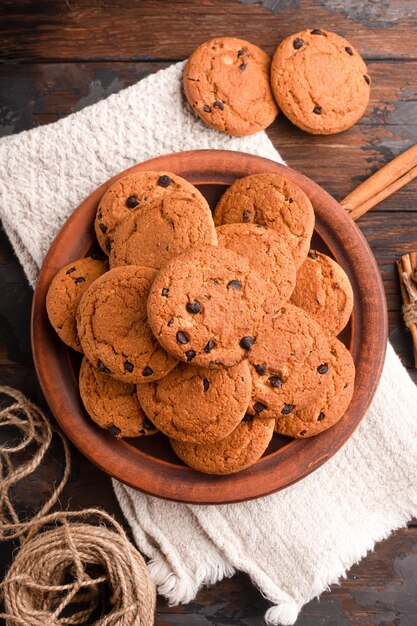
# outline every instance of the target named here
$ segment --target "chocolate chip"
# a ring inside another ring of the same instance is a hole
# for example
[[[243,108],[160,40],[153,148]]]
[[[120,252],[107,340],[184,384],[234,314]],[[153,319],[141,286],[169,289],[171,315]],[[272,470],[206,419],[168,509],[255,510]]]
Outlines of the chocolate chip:
[[[75,284],[77,284],[85,282],[85,278],[83,277],[78,277],[74,280]]]
[[[315,251],[310,251],[308,254],[308,255],[311,259],[315,260],[319,257],[318,256]]]
[[[155,427],[153,423],[147,418],[146,417],[143,421],[142,425],[144,429],[150,430],[151,429],[155,429]]]
[[[215,107],[221,110],[224,110],[224,103],[221,101],[215,101],[213,105]]]
[[[162,187],[167,188],[172,183],[172,179],[167,175],[161,175],[158,180],[158,185]]]
[[[206,105],[203,106],[203,111],[208,112],[206,113],[210,113],[212,110],[210,106]]]
[[[246,69],[247,65],[246,63],[242,63],[239,65],[239,69],[242,71]]]
[[[273,388],[279,388],[281,387],[283,383],[282,379],[279,376],[273,375],[269,377],[268,380]]]
[[[260,402],[256,402],[253,406],[255,413],[259,414],[266,410],[267,410],[268,407],[264,404]]]
[[[130,362],[129,361],[125,361],[124,364],[124,368],[126,372],[132,373],[134,369],[134,365]]]
[[[252,347],[255,341],[255,340],[253,337],[247,336],[245,337],[244,337],[240,340],[239,344],[242,348],[246,350],[250,350]]]
[[[172,327],[174,323],[174,319],[172,317],[167,323],[168,327]]]
[[[196,352],[194,350],[190,350],[185,352],[185,355],[187,359],[187,363],[188,362],[192,361],[195,357],[196,356]]]
[[[71,268],[66,271],[66,275],[68,275],[74,272],[75,270],[76,272],[76,268],[75,266]]]
[[[249,222],[251,217],[251,212],[247,210],[244,210],[242,214],[242,221],[245,223]]]
[[[311,31],[311,34],[318,35],[320,35],[327,36],[325,32],[324,32],[320,29],[316,28]]]
[[[161,294],[163,297],[167,297],[169,293],[169,288],[163,288],[161,292]]]
[[[154,372],[150,366],[147,366],[143,369],[142,374],[144,377],[148,377],[154,374]]]
[[[103,234],[105,234],[107,232],[108,228],[104,223],[100,223],[99,226],[100,229]]]
[[[189,343],[189,339],[185,333],[181,331],[178,331],[176,335],[176,339],[178,343],[184,345],[188,343]]]
[[[246,50],[244,49],[240,49],[237,53],[237,57],[240,57],[245,55],[246,54]]]
[[[192,314],[196,314],[200,312],[202,307],[201,308],[201,303],[197,300],[192,301],[194,302],[188,302],[186,306],[186,310],[190,313]]]
[[[111,250],[111,242],[110,238],[107,238],[106,242],[105,243],[105,247],[107,252],[110,254]]]
[[[126,199],[125,204],[127,208],[132,209],[136,207],[139,203],[140,202],[140,198],[136,195],[131,195]]]
[[[317,421],[321,421],[325,418],[325,414],[322,412],[321,411],[318,417],[317,416]]]
[[[304,430],[300,432],[299,435],[299,436],[303,437],[302,436],[306,435],[307,431],[308,430]]]
[[[111,435],[116,437],[117,436],[121,433],[121,429],[114,425],[111,425],[108,429]]]
[[[253,420],[254,416],[249,414],[250,413],[245,413],[245,414],[242,419],[242,422],[248,422]]]
[[[209,353],[213,350],[216,345],[214,341],[215,340],[210,339],[204,348],[204,352],[208,354]]]
[[[299,38],[297,38],[293,40],[293,46],[296,50],[301,48],[304,44],[303,40]]]
[[[105,373],[110,373],[110,369],[106,367],[102,361],[98,361],[98,365],[97,366],[100,372]]]
[[[352,48],[348,47],[345,47],[345,51],[351,56],[353,55],[353,51]]]
[[[327,373],[329,368],[327,363],[326,363],[319,365],[317,368],[317,372],[322,375],[323,375]]]
[[[265,375],[267,369],[266,364],[256,364],[255,367],[256,372],[261,376]]]
[[[364,75],[364,78],[367,84],[370,85],[371,83],[371,79],[369,75]]]
[[[293,410],[295,408],[294,405],[285,403],[283,409],[281,410],[281,414],[286,415],[290,414]]]
[[[217,360],[213,360],[215,361],[210,361],[209,364],[210,367],[217,366],[219,364]]]
[[[238,291],[242,290],[241,289],[241,284],[239,281],[235,280],[231,280],[227,285],[227,288],[232,288]]]
[[[322,111],[322,108],[319,106],[315,106],[313,109],[313,113],[318,114],[316,115],[320,115]]]
[[[205,378],[204,380],[203,378],[203,385],[205,393],[207,391],[208,391],[210,385],[209,380]]]

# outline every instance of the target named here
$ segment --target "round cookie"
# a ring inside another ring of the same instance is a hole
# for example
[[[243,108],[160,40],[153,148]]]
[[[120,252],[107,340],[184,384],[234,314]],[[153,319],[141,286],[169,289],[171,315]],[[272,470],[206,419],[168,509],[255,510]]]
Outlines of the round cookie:
[[[349,280],[343,269],[332,259],[326,255],[312,249],[297,274],[296,286],[291,297],[291,303],[307,311],[319,324],[329,337],[338,335],[348,322],[353,308],[353,291]]]
[[[95,221],[95,230],[98,241],[102,249],[108,254],[110,253],[115,229],[117,225],[134,211],[140,210],[147,206],[151,201],[167,196],[174,192],[190,195],[204,206],[207,204],[204,198],[194,186],[183,178],[169,172],[146,171],[127,175],[120,178],[107,189],[99,204]]]
[[[308,197],[299,186],[278,174],[257,174],[236,180],[223,195],[217,205],[214,212],[214,219],[216,226],[232,223],[255,223],[275,230],[288,245],[291,251],[297,269],[301,266],[308,252],[315,221],[313,208]]]
[[[159,272],[150,291],[148,301],[148,316],[151,329],[163,347],[176,358],[202,367],[232,366],[238,363],[247,355],[256,339],[257,330],[263,316],[265,298],[272,293],[258,272],[251,269],[248,259],[230,250],[209,246],[197,246],[170,260]]]
[[[46,299],[46,308],[50,322],[60,338],[66,345],[79,352],[83,351],[81,347],[77,331],[76,314],[80,300],[83,294],[93,282],[109,269],[106,262],[89,257],[85,257],[71,263],[60,269],[53,279],[49,287]]]
[[[296,278],[295,267],[290,249],[284,239],[274,230],[265,228],[256,224],[226,224],[217,228],[218,245],[241,254],[248,258],[252,268],[258,271],[267,284],[272,284],[276,289],[277,294],[276,303],[284,304],[289,299],[295,286]]]
[[[222,440],[209,444],[194,444],[170,439],[171,446],[179,458],[192,468],[208,474],[229,474],[238,472],[252,465],[259,460],[267,448],[273,435],[274,423],[272,419],[266,420],[251,416],[247,414],[234,431]]]
[[[117,438],[128,437],[135,437],[154,434],[157,430],[148,419],[140,406],[136,396],[136,389],[133,384],[121,382],[99,371],[84,357],[81,366],[79,376],[79,388],[82,401],[87,412],[90,416],[100,427],[108,429],[111,434]]]
[[[203,197],[181,191],[175,192],[154,200],[143,210],[135,211],[121,222],[116,228],[110,256],[110,267],[125,265],[138,265],[158,269],[170,259],[190,247],[198,244],[217,245],[217,237],[211,212],[207,203]]]
[[[112,269],[92,284],[82,297],[78,310],[77,317],[78,332],[82,348],[89,361],[102,372],[110,374],[119,380],[132,383],[150,382],[166,375],[177,363],[176,359],[164,351],[152,334],[147,321],[146,304],[148,294],[156,274],[156,270],[135,266],[126,266]]]
[[[218,369],[194,367],[181,363],[164,378],[153,383],[138,386],[137,393],[142,408],[159,430],[173,439],[196,443],[212,443],[227,436],[237,427],[244,415],[250,400],[252,384],[249,366],[246,360],[233,367]]]
[[[307,405],[321,390],[329,385],[330,375],[330,349],[325,335],[315,320],[304,311],[290,304],[286,304],[281,309],[271,311],[264,319],[263,327],[249,356],[253,384],[252,401],[248,411],[268,418],[291,414],[297,407]]]
[[[326,430],[338,422],[344,414],[352,398],[354,389],[355,367],[351,354],[339,340],[333,338],[330,343],[330,357],[329,366],[330,384],[319,393],[307,406],[301,407],[289,415],[280,415],[276,420],[275,431],[281,434],[298,438],[305,438],[310,437]]]
[[[271,68],[271,85],[276,100],[283,113],[298,127],[312,134],[331,134],[340,132],[354,125],[365,112],[370,97],[370,80],[365,63],[352,45],[337,34],[319,29],[308,29],[284,39],[278,47],[273,58]]]
[[[184,91],[187,99],[194,111],[211,127],[235,136],[249,135],[265,128],[273,122],[278,113],[278,109],[272,93],[269,79],[270,67],[270,59],[266,53],[256,46],[244,40],[231,37],[218,37],[205,42],[198,47],[188,60],[183,77]]]

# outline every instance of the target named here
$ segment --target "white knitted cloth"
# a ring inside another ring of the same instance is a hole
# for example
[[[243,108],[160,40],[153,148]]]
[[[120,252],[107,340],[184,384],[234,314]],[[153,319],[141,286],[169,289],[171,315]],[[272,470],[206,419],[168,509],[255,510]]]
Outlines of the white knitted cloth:
[[[157,500],[114,481],[115,490],[139,548],[150,558],[149,569],[160,591],[173,603],[192,601],[201,585],[218,581],[238,569],[247,572],[261,591],[274,605],[267,611],[266,620],[272,624],[294,624],[301,606],[336,581],[377,542],[417,514],[417,390],[389,345],[380,386],[367,416],[351,439],[330,461],[302,481],[284,491],[252,502],[221,506],[190,506]],[[196,118],[182,99],[180,83],[182,64],[176,64],[101,102],[56,123],[0,140],[0,217],[31,283],[35,284],[38,270],[56,232],[75,206],[100,184],[121,170],[150,157],[184,149],[223,148],[259,154],[280,161],[279,156],[264,132],[248,138],[230,138],[208,128]]]

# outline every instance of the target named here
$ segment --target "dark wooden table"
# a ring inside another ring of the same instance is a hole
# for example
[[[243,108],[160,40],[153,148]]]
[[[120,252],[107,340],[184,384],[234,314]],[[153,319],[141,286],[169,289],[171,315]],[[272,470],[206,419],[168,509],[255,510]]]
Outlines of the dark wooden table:
[[[1,49],[0,82],[0,133],[5,136],[53,121],[97,101],[178,60],[186,58],[199,43],[214,35],[233,35],[249,39],[272,54],[277,44],[287,35],[307,27],[321,27],[339,32],[354,44],[366,60],[372,80],[371,101],[364,117],[355,127],[340,135],[325,137],[308,136],[289,124],[281,115],[267,133],[288,164],[309,176],[339,199],[391,158],[417,142],[417,2],[398,0],[388,2],[328,0],[196,0],[174,1],[152,0],[3,0],[0,7]],[[417,626],[417,523],[411,523],[377,546],[376,550],[350,571],[346,580],[303,608],[297,626]],[[406,366],[412,366],[411,341],[400,319],[400,300],[394,261],[403,253],[417,249],[417,180],[362,218],[359,223],[376,256],[387,292],[391,340]],[[43,402],[31,359],[29,329],[31,291],[3,231],[0,235],[0,382],[22,389],[35,401]],[[156,626],[261,626],[268,604],[244,575],[238,575],[200,593],[193,603],[170,609],[163,599],[159,599]],[[73,472],[61,501],[63,507],[77,508],[98,505],[122,519],[108,478],[73,449]],[[48,491],[58,456],[58,450],[47,466],[23,484],[16,495],[21,508],[31,510]],[[3,571],[10,561],[13,545],[2,545],[0,559]],[[416,372],[410,371],[417,383]]]

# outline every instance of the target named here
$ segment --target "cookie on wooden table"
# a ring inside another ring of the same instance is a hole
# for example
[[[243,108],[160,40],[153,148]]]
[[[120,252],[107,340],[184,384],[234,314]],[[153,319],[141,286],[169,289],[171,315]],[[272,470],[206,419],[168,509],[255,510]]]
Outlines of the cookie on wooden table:
[[[293,304],[307,311],[316,320],[329,337],[338,335],[347,324],[351,315],[353,307],[353,291],[347,275],[338,263],[326,255],[311,249],[302,267],[298,270],[296,285],[291,298]]]
[[[353,46],[346,40],[335,33],[316,28],[302,31],[287,38],[278,46],[273,58],[271,68],[271,83],[273,92],[277,102],[282,111],[295,125],[312,134],[330,134],[340,132],[354,125],[363,115],[368,104],[370,93],[370,80],[365,63]]]
[[[93,282],[109,269],[106,262],[89,257],[85,257],[71,263],[60,269],[51,282],[46,299],[46,308],[50,322],[60,338],[66,345],[79,352],[83,352],[78,335],[76,321],[76,314],[82,295]]]
[[[200,45],[190,57],[185,68],[183,77],[184,91],[187,99],[193,109],[209,126],[235,136],[249,135],[265,128],[273,122],[278,113],[278,109],[272,93],[269,79],[270,67],[270,59],[266,53],[256,46],[244,40],[231,37],[217,37]]]
[[[255,223],[276,230],[291,250],[296,268],[301,266],[308,253],[315,220],[313,208],[309,199],[302,189],[297,185],[284,177],[277,174],[257,174],[238,179],[229,187],[220,199],[214,211],[214,219],[216,226],[232,223]]]
[[[153,200],[167,196],[174,192],[185,193],[191,195],[195,194],[196,198],[201,199],[201,194],[193,185],[184,179],[169,172],[155,171],[146,171],[127,175],[120,178],[109,187],[101,199],[97,210],[95,222],[95,230],[98,241],[102,249],[108,254],[110,253],[115,229],[118,224],[133,212],[143,209]]]
[[[297,438],[305,438],[310,437],[326,430],[338,422],[344,414],[353,396],[355,375],[355,367],[351,354],[339,340],[333,338],[330,342],[330,351],[329,370],[330,384],[319,393],[305,406],[299,408],[287,415],[279,415],[276,419],[275,431],[281,434]]]
[[[112,269],[92,284],[81,299],[77,316],[78,332],[82,348],[89,361],[103,373],[110,374],[119,380],[131,383],[149,382],[165,376],[177,363],[176,359],[164,351],[153,335],[148,325],[146,308],[147,296],[157,272],[153,269],[134,266],[125,266]]]
[[[170,437],[177,440],[198,443],[210,443],[226,437],[237,427],[244,415],[250,400],[252,385],[249,365],[246,360],[233,367],[218,369],[194,367],[181,363],[163,379],[146,385],[138,385],[137,392],[140,404],[153,423],[164,433]]]
[[[218,245],[241,254],[248,258],[252,268],[258,271],[268,285],[274,285],[277,294],[276,303],[283,304],[289,299],[295,286],[296,277],[294,261],[289,247],[285,240],[274,229],[268,229],[256,224],[226,224],[217,228]]]
[[[112,435],[118,438],[129,437],[136,437],[154,434],[157,430],[144,413],[136,397],[136,389],[133,384],[121,382],[106,374],[102,373],[97,369],[84,357],[81,366],[79,376],[79,388],[81,397],[86,410],[90,417],[101,427],[109,430]]]
[[[178,457],[191,467],[201,472],[212,474],[229,474],[238,472],[252,465],[261,458],[268,446],[272,437],[274,428],[274,419],[260,419],[247,414],[233,432],[223,439],[211,444],[196,444],[178,441],[170,439],[171,446]]]
[[[233,366],[239,362],[247,355],[256,339],[257,330],[265,311],[264,305],[266,297],[274,293],[256,271],[251,269],[248,259],[233,251],[211,246],[196,246],[169,261],[159,272],[150,290],[148,301],[148,317],[151,328],[160,343],[170,354],[183,361],[204,367]]]
[[[179,190],[151,201],[146,208],[132,213],[118,225],[114,233],[114,238],[110,255],[110,267],[125,265],[138,265],[158,269],[167,261],[190,247],[198,244],[217,245],[217,237],[211,212],[208,203],[195,188],[193,192]]]

